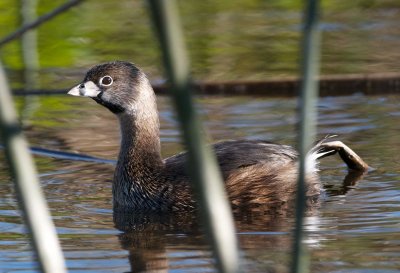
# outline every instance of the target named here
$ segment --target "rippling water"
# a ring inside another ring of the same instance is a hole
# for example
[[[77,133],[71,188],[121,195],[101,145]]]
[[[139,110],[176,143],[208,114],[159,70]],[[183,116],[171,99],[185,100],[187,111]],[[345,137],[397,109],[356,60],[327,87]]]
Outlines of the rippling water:
[[[375,97],[354,96],[322,98],[319,103],[318,135],[337,134],[375,169],[353,185],[343,185],[346,170],[344,164],[336,157],[323,159],[321,175],[326,191],[322,198],[321,206],[306,218],[306,240],[311,256],[311,272],[398,272],[400,264],[400,141],[398,136],[400,129],[400,97]],[[214,272],[208,248],[195,221],[191,216],[175,218],[170,218],[163,216],[113,215],[111,200],[112,165],[36,156],[41,182],[51,209],[70,272]],[[64,96],[18,98],[18,103],[23,119],[25,131],[32,145],[61,151],[76,152],[114,160],[118,149],[118,127],[114,116],[92,101]],[[276,99],[245,97],[205,97],[198,100],[210,141],[233,138],[266,139],[287,144],[295,144],[296,103],[294,99]],[[294,220],[291,216],[237,215],[238,236],[243,254],[243,265],[247,272],[286,272],[290,258],[291,240],[290,233]],[[34,272],[36,267],[16,202],[12,185],[5,164],[0,164],[0,272]],[[181,150],[179,134],[168,98],[159,96],[159,108],[162,126],[161,131],[164,156],[169,156]],[[0,154],[0,163],[5,161]]]

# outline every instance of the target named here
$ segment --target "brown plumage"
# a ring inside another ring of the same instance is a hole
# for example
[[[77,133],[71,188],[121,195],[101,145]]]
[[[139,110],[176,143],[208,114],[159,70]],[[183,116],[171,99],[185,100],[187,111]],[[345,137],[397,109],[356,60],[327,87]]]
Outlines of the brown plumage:
[[[144,73],[134,65],[128,62],[116,61],[95,66],[87,72],[84,81],[69,91],[70,95],[91,97],[98,103],[106,107],[118,117],[120,123],[122,139],[118,160],[114,176],[113,191],[114,209],[129,209],[165,211],[190,210],[196,207],[190,188],[189,178],[186,173],[185,166],[186,154],[182,153],[163,160],[160,151],[159,122],[155,95],[151,86]],[[291,147],[263,141],[238,140],[221,142],[213,145],[226,186],[227,193],[234,208],[272,207],[281,205],[293,199],[296,187],[298,165],[297,160],[297,152]],[[316,159],[338,152],[351,169],[366,170],[368,166],[349,148],[340,141],[329,142],[321,141],[309,153],[307,172],[306,194],[310,197],[320,194],[321,187],[317,173]]]

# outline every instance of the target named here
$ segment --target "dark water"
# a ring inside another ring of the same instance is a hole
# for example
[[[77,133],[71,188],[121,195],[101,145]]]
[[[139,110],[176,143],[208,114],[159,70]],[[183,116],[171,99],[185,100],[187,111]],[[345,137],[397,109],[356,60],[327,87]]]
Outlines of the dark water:
[[[400,141],[398,135],[400,128],[400,96],[376,97],[354,96],[350,97],[326,97],[319,101],[318,135],[337,134],[375,169],[353,185],[342,186],[346,171],[344,164],[336,157],[324,159],[321,164],[321,177],[327,192],[322,196],[322,205],[306,218],[306,241],[311,257],[311,272],[400,272]],[[62,245],[70,272],[214,272],[212,260],[208,248],[194,219],[190,215],[171,218],[163,216],[113,215],[111,200],[112,165],[36,156],[40,177]],[[118,127],[114,116],[92,101],[65,96],[33,97],[18,98],[18,105],[23,119],[25,131],[32,145],[57,150],[81,153],[114,160],[118,149]],[[218,97],[198,98],[209,138],[215,140],[236,138],[265,139],[288,144],[295,143],[295,99],[276,99],[245,97],[226,98]],[[236,222],[243,258],[242,262],[246,272],[286,272],[290,260],[292,217],[244,214],[237,216]],[[13,188],[1,153],[0,179],[0,272],[34,272],[35,264],[13,192]],[[161,132],[163,153],[166,157],[181,150],[179,135],[168,98],[159,96],[159,107],[162,125]]]

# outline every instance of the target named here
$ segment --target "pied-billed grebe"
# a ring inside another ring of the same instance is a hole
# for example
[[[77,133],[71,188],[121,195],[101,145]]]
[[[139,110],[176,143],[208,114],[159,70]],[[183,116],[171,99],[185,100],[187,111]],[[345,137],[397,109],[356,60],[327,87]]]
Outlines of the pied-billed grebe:
[[[122,136],[121,145],[113,183],[113,195],[114,209],[165,210],[179,210],[194,209],[195,203],[191,193],[189,179],[185,170],[185,160],[186,154],[182,153],[162,160],[160,150],[159,123],[155,94],[146,76],[139,68],[128,62],[116,61],[95,66],[88,71],[82,83],[70,90],[68,94],[76,96],[90,97],[113,112],[119,119]],[[282,204],[292,199],[296,190],[297,171],[298,169],[297,152],[289,146],[276,144],[264,141],[244,140],[219,142],[213,145],[226,186],[227,192],[233,207],[240,208]],[[317,196],[320,192],[321,187],[317,172],[317,159],[338,152],[349,168],[363,171],[368,168],[367,164],[349,148],[340,141],[325,142],[325,140],[320,142],[309,152],[306,189],[307,196]]]

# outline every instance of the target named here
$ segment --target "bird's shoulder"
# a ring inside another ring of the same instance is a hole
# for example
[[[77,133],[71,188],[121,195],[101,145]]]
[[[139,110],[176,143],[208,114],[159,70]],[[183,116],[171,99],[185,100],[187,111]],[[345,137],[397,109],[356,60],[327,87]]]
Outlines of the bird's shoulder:
[[[219,164],[222,168],[229,165],[229,169],[237,168],[259,164],[284,164],[295,161],[297,159],[298,155],[297,151],[290,146],[278,144],[272,142],[261,140],[228,140],[218,142],[212,145],[211,146],[217,158]],[[166,168],[177,170],[183,169],[187,158],[187,152],[183,152],[165,159]]]

